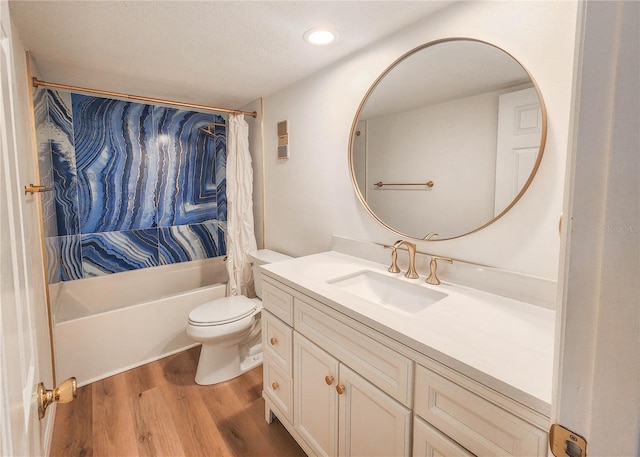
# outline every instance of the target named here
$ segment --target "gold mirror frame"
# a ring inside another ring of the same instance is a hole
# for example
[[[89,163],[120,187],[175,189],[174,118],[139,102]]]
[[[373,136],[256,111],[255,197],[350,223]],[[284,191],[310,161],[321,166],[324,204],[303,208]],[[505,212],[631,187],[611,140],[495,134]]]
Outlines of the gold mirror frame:
[[[456,37],[437,40],[432,41],[412,49],[393,62],[373,83],[365,95],[356,112],[350,133],[348,157],[349,167],[352,185],[361,203],[370,215],[380,224],[392,232],[404,238],[420,241],[426,240],[399,231],[392,227],[375,214],[366,201],[357,183],[354,164],[354,144],[360,116],[371,96],[382,80],[396,67],[409,57],[427,48],[443,43],[457,41],[469,41],[488,45],[504,53],[516,62],[528,76],[537,94],[540,105],[542,121],[540,144],[538,154],[528,179],[513,200],[499,214],[480,226],[470,231],[457,235],[444,238],[431,238],[430,241],[441,241],[459,238],[479,231],[489,226],[506,214],[520,199],[528,189],[536,174],[541,162],[546,144],[547,130],[547,116],[546,107],[539,87],[532,75],[512,54],[497,46],[482,40],[464,37]]]

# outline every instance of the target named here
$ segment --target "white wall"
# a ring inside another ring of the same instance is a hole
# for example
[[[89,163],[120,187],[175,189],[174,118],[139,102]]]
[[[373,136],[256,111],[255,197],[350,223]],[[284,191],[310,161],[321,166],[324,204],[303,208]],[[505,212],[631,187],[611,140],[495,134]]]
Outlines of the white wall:
[[[552,279],[557,279],[559,242],[558,222],[562,208],[563,181],[568,138],[577,6],[573,2],[461,2],[443,10],[431,17],[351,57],[328,69],[264,99],[264,119],[266,246],[296,256],[328,250],[332,234],[368,241],[390,243],[398,237],[374,221],[360,204],[352,187],[348,169],[348,151],[350,130],[357,108],[371,84],[393,61],[406,52],[429,41],[450,37],[469,37],[484,40],[499,46],[517,58],[536,80],[546,104],[548,115],[548,136],[542,164],[528,192],[508,214],[485,230],[459,239],[424,243],[419,249],[437,254],[477,262]],[[291,158],[285,161],[276,160],[276,123],[285,119],[289,121]]]

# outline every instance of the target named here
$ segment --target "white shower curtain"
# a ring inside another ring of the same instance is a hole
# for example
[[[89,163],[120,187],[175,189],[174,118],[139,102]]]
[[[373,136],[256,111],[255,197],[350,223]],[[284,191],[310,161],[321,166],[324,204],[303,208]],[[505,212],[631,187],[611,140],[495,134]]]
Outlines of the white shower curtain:
[[[253,204],[252,196],[253,182],[252,162],[249,150],[248,139],[248,125],[242,114],[231,114],[229,120],[227,146],[226,180],[227,202],[227,230],[226,234],[227,254],[227,260],[226,264],[229,277],[227,288],[227,295],[245,295],[253,298],[255,294],[251,265],[248,259],[248,253],[256,249],[256,241],[254,231]]]

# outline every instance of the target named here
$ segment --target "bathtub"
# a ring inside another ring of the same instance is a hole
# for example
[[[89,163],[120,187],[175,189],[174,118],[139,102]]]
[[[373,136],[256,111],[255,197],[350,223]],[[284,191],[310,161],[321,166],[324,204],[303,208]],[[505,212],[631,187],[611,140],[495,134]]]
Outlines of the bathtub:
[[[199,260],[54,284],[50,288],[53,316],[53,330],[57,379],[62,380],[75,375],[79,386],[87,384],[184,350],[197,345],[186,334],[185,330],[189,312],[204,302],[225,296],[227,277],[223,256],[211,259]]]

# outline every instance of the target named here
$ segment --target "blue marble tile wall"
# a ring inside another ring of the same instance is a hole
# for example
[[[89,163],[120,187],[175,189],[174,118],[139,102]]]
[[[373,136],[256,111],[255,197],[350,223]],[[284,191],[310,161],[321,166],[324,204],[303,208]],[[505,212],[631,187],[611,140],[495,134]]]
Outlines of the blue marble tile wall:
[[[226,127],[218,125],[210,127],[216,134],[215,138],[198,131],[210,123],[225,124],[221,116],[38,88],[34,94],[34,102],[41,182],[55,191],[43,194],[43,213],[50,283],[224,255],[226,250],[223,228],[226,222]]]

